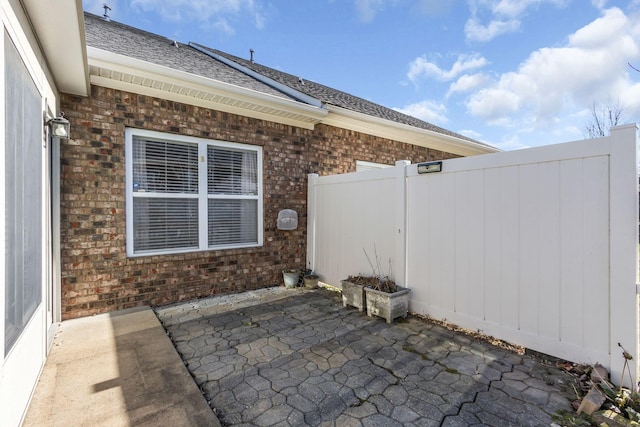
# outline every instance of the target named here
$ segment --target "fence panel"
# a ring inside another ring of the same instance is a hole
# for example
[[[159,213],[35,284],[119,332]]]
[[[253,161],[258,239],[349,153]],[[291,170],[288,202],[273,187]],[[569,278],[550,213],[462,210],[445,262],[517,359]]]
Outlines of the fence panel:
[[[339,286],[340,280],[352,275],[373,273],[365,255],[365,250],[373,263],[376,264],[376,253],[384,274],[390,274],[395,279],[398,273],[395,265],[389,266],[389,260],[395,260],[396,244],[398,237],[396,222],[396,168],[382,169],[334,176],[314,177],[315,187],[309,191],[315,199],[309,202],[310,206],[315,205],[315,212],[309,211],[309,233],[316,235],[314,245],[311,238],[309,244],[313,261],[310,267],[321,274],[324,282]]]
[[[554,356],[578,362],[601,363],[611,369],[613,379],[620,378],[624,361],[617,343],[621,342],[638,361],[638,300],[636,286],[638,250],[637,217],[637,165],[635,125],[614,128],[610,137],[509,152],[446,160],[441,173],[417,174],[417,165],[398,164],[395,168],[329,177],[311,176],[309,191],[309,255],[313,267],[327,283],[337,285],[346,275],[371,272],[362,250],[372,253],[374,245],[384,265],[392,258],[392,278],[411,289],[410,310],[488,334]],[[631,369],[635,381],[639,367]]]
[[[574,349],[586,350],[587,361],[595,362],[608,358],[608,326],[609,322],[607,272],[609,257],[607,231],[609,226],[608,197],[608,155],[580,145],[574,147],[573,158],[558,159],[557,153],[545,146],[546,156],[537,156],[536,164],[530,162],[530,150],[463,159],[465,168],[456,168],[457,160],[447,161],[440,175],[418,175],[415,166],[409,168],[407,179],[409,207],[407,228],[409,239],[407,285],[412,289],[411,310],[426,314],[475,330],[479,329],[541,351],[575,360]],[[595,311],[591,303],[593,297],[603,305]],[[419,249],[425,242],[430,242],[427,252]],[[503,165],[496,164],[496,157],[503,157]],[[421,215],[427,209],[437,215]]]

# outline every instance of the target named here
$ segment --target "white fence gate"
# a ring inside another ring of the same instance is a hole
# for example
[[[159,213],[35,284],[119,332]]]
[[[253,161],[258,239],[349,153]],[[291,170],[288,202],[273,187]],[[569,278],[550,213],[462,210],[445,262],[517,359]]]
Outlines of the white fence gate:
[[[373,272],[363,251],[381,260],[381,268],[399,284],[411,288],[410,311],[428,315],[541,352],[577,362],[600,363],[611,369],[613,382],[620,382],[624,360],[618,342],[638,360],[638,302],[636,281],[638,269],[638,184],[635,125],[613,128],[610,137],[502,153],[446,160],[440,173],[417,174],[417,165],[399,161],[394,168],[324,177],[309,175],[308,230],[308,266],[320,275],[323,282],[337,286],[347,275]],[[638,366],[632,365],[633,381],[624,381],[628,385],[637,381]]]

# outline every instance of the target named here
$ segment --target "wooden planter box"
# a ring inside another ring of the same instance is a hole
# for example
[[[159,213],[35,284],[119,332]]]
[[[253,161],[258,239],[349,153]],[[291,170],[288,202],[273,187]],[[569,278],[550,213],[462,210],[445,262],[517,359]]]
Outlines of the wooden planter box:
[[[410,293],[410,289],[405,289],[392,293],[388,293],[375,290],[371,288],[364,288],[367,311],[368,316],[378,316],[386,319],[387,323],[391,323],[396,318],[401,317],[406,318],[408,310],[409,299]]]
[[[346,280],[341,280],[342,288],[342,299],[344,307],[351,306],[356,307],[361,312],[363,312],[366,305],[366,302],[364,290],[364,286],[355,284],[350,282]]]

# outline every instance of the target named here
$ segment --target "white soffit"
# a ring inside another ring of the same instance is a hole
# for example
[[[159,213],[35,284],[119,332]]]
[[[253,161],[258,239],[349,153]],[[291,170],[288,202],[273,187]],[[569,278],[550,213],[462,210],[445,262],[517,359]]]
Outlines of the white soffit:
[[[67,93],[85,96],[89,95],[89,79],[85,45],[85,39],[84,18],[81,0],[60,0],[44,2],[40,0],[21,0],[29,16],[43,51],[58,90]]]
[[[410,144],[443,151],[463,156],[468,156],[498,152],[502,150],[491,146],[420,128],[356,112],[340,107],[328,105],[329,114],[321,122],[325,124]]]
[[[325,109],[308,105],[292,100],[271,95],[163,66],[106,51],[92,47],[87,47],[91,83],[100,86],[132,92],[241,115],[309,129],[313,129],[328,113]]]

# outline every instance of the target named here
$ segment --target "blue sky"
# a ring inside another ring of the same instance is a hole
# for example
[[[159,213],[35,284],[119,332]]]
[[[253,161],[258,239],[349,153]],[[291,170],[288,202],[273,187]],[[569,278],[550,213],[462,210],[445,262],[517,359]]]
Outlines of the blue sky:
[[[640,69],[640,0],[240,0],[83,0],[84,10],[101,15],[105,1],[111,8],[110,19],[184,42],[194,41],[245,58],[254,50],[256,62],[336,88],[507,150],[583,139],[593,104],[619,103],[624,112],[624,122],[640,122],[640,73],[632,69],[628,62]]]

